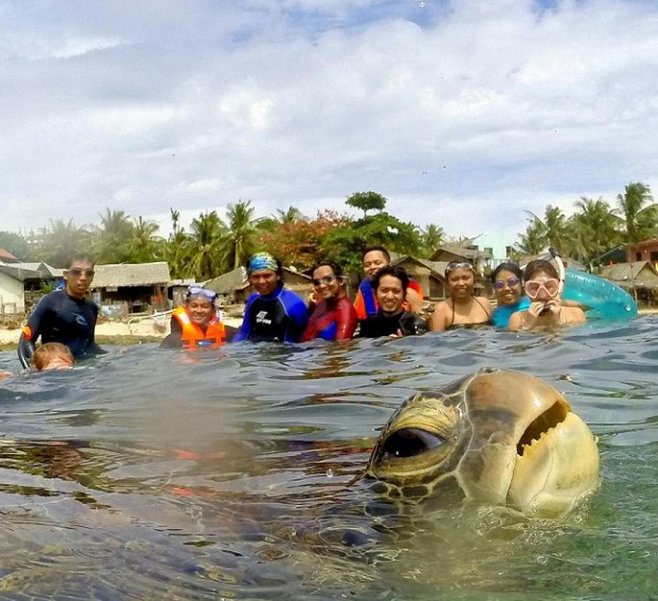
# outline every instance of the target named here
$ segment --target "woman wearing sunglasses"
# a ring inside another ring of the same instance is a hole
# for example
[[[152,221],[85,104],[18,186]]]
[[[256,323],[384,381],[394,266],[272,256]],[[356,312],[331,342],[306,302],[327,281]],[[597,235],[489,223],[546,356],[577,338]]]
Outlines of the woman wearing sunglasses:
[[[35,344],[40,337],[42,344],[49,342],[59,342],[68,346],[75,358],[105,352],[95,343],[95,329],[98,313],[98,306],[87,298],[95,273],[93,260],[88,254],[79,254],[72,257],[63,273],[65,285],[63,289],[46,294],[39,302],[30,316],[20,338],[17,350],[20,362],[25,368],[29,367],[30,360],[35,350]]]
[[[202,348],[216,348],[224,344],[226,337],[226,330],[215,304],[217,293],[213,290],[204,288],[198,285],[191,285],[187,291],[184,304],[173,311],[171,321],[171,333],[162,341],[161,346],[176,348],[180,347],[190,350],[194,350]]]
[[[496,307],[493,309],[491,321],[495,327],[503,329],[508,327],[510,317],[514,312],[526,310],[530,305],[530,301],[527,296],[523,296],[523,287],[522,285],[523,273],[518,264],[511,262],[507,262],[499,264],[491,275],[491,279],[497,303]]]
[[[524,289],[531,302],[527,310],[514,313],[510,318],[508,328],[513,331],[564,325],[575,325],[586,321],[585,313],[581,308],[573,306],[563,306],[560,294],[560,280],[556,268],[547,260],[536,260],[530,262],[526,267],[524,274]]]
[[[347,296],[346,287],[341,266],[332,261],[327,261],[316,264],[312,271],[312,283],[314,288],[311,306],[309,307],[310,315],[308,324],[301,339],[303,343],[318,338],[326,340],[346,340],[351,339],[356,328],[357,322],[357,316],[355,308]]]
[[[491,305],[486,297],[475,296],[474,292],[475,282],[475,271],[473,266],[470,262],[462,261],[453,261],[447,265],[445,272],[445,278],[450,290],[450,298],[437,304],[429,320],[429,326],[431,331],[442,331],[453,328],[462,327],[471,327],[490,324],[491,314]]]

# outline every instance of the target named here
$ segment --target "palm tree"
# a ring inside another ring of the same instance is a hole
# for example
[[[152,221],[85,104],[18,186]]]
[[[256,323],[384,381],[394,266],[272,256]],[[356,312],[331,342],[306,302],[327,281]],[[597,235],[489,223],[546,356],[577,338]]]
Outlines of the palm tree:
[[[192,248],[191,238],[180,225],[180,212],[170,208],[170,214],[172,225],[172,230],[164,246],[164,257],[169,266],[172,277],[177,278],[185,278],[188,274],[187,266],[191,262]]]
[[[67,222],[61,220],[50,220],[49,225],[41,229],[35,255],[40,259],[56,267],[66,268],[72,256],[80,252],[87,252],[90,242],[90,232],[85,226],[79,227],[74,224],[72,218]]]
[[[113,210],[106,208],[105,214],[101,215],[101,224],[95,228],[95,238],[93,244],[93,250],[99,263],[118,263],[126,261],[129,255],[128,250],[132,240],[134,231],[134,226],[128,215],[123,210]]]
[[[222,258],[226,265],[230,269],[234,269],[243,264],[254,249],[254,241],[256,233],[256,225],[258,220],[253,217],[254,209],[251,205],[251,201],[239,201],[235,205],[229,204],[227,212],[228,224],[228,229],[222,242]]]
[[[650,187],[638,182],[628,184],[625,188],[625,193],[617,195],[618,211],[623,220],[625,232],[625,238],[627,245],[627,261],[631,263],[631,246],[655,234],[658,211],[658,205],[653,204],[653,198],[651,194]]]
[[[576,256],[581,260],[590,264],[605,251],[618,243],[619,237],[618,226],[621,220],[613,212],[607,202],[600,198],[596,201],[582,196],[575,204],[579,212],[575,213],[570,220],[573,235],[571,245],[577,248]]]
[[[214,210],[208,213],[202,213],[191,222],[190,248],[192,252],[188,268],[195,278],[200,281],[208,279],[222,273],[224,265],[222,263],[222,242],[227,233],[227,227]]]
[[[519,234],[520,239],[516,246],[519,252],[526,255],[536,255],[542,252],[546,246],[546,242],[545,227],[542,221],[535,215],[531,213],[531,223],[527,226],[525,234]]]
[[[429,258],[436,250],[439,247],[445,243],[445,233],[442,227],[435,224],[428,224],[421,232],[421,245],[424,258]]]
[[[145,262],[149,262],[161,259],[164,254],[164,240],[155,235],[159,229],[159,225],[153,221],[143,219],[141,216],[134,220],[133,229],[133,236],[128,246],[127,251],[130,261],[140,263]]]

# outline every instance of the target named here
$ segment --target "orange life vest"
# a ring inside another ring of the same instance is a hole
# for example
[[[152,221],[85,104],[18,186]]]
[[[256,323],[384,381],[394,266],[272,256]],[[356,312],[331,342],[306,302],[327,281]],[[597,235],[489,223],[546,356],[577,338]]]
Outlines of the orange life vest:
[[[196,349],[200,347],[207,348],[216,348],[223,345],[225,341],[225,328],[223,323],[217,314],[211,319],[207,326],[205,331],[197,324],[192,322],[186,308],[182,306],[175,309],[172,313],[172,317],[177,320],[181,329],[181,340],[183,348],[191,349]]]

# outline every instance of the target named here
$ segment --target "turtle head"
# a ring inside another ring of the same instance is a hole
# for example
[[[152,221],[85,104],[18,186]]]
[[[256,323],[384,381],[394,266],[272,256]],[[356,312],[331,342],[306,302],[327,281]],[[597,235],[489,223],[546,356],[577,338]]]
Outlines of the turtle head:
[[[367,476],[376,479],[381,490],[391,497],[412,500],[441,497],[455,499],[455,492],[462,497],[493,504],[507,504],[525,513],[558,516],[567,512],[583,497],[595,490],[599,481],[599,459],[595,439],[586,424],[572,411],[568,402],[557,390],[537,378],[515,371],[486,369],[454,382],[438,392],[414,395],[395,412],[379,436],[366,469]]]

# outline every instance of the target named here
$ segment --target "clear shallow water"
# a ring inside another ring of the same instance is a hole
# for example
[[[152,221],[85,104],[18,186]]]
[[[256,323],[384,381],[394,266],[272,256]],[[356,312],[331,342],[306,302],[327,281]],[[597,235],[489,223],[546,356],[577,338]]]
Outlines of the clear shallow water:
[[[533,594],[545,599],[655,599],[658,582],[658,317],[643,317],[629,323],[577,329],[555,337],[464,330],[393,341],[356,341],[343,345],[318,344],[304,347],[229,345],[220,352],[189,354],[161,350],[153,345],[109,348],[110,354],[69,372],[22,375],[0,384],[0,530],[0,598],[13,599],[495,599],[524,599]],[[438,387],[484,366],[507,367],[541,376],[562,391],[600,439],[603,485],[588,506],[565,522],[517,519],[497,509],[456,507],[412,518],[395,517],[362,483],[346,486],[365,464],[375,436],[394,408],[413,391]],[[0,369],[18,370],[15,353],[0,353]]]

